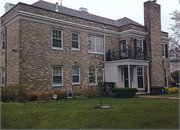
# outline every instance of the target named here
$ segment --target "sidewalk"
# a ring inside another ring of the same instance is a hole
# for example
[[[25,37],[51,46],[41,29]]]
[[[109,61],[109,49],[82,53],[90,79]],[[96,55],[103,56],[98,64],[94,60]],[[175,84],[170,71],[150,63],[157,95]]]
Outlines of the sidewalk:
[[[157,96],[144,95],[137,95],[137,97],[142,97],[155,98],[163,98],[176,99],[180,99],[180,98],[174,97],[169,97]]]

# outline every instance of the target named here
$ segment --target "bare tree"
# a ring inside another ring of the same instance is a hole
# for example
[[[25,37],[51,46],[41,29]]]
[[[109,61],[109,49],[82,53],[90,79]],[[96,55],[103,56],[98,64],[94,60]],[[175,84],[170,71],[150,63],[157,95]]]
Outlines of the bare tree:
[[[175,11],[169,15],[172,15],[171,19],[174,20],[174,24],[172,25],[171,23],[171,28],[170,28],[173,32],[173,33],[170,38],[170,47],[171,49],[175,49],[176,47],[179,48],[180,48],[180,11],[176,11],[178,10]]]

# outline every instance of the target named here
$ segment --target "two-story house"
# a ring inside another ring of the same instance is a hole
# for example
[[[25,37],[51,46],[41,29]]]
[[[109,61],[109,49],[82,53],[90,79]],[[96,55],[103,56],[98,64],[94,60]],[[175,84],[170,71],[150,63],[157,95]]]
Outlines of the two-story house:
[[[87,72],[92,66],[96,55],[100,55],[105,63],[101,64],[106,68],[102,78],[109,82],[116,82],[116,87],[132,87],[142,91],[144,91],[147,86],[149,94],[150,90],[150,86],[169,86],[170,82],[170,68],[168,50],[168,46],[169,42],[168,33],[161,31],[161,18],[160,5],[151,1],[144,2],[144,26],[126,17],[116,20],[114,20],[102,17],[89,13],[86,8],[80,8],[80,10],[76,10],[65,7],[56,3],[55,4],[40,0],[31,5],[20,3],[14,5],[6,3],[6,13],[0,18],[1,22],[0,27],[1,31],[1,49],[0,56],[1,78],[0,77],[1,86],[5,86],[9,84],[25,84],[38,91],[48,91],[56,87],[67,88],[84,88],[98,82],[96,75],[91,72]]]

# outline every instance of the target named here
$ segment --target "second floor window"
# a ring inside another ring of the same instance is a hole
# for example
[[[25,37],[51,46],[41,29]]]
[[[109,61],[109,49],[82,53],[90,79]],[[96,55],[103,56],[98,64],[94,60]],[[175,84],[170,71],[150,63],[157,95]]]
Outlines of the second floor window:
[[[62,36],[62,31],[58,30],[53,30],[52,34],[53,32],[53,46],[52,44],[53,49],[63,49]]]
[[[165,57],[165,44],[162,44],[162,56]]]
[[[89,36],[88,41],[88,48],[90,53],[103,53],[103,38],[101,37],[93,36]]]
[[[3,32],[2,31],[1,36],[2,42],[1,49],[4,50],[5,48],[5,33]]]
[[[79,34],[75,33],[72,33],[72,40],[71,38],[72,42],[71,40],[72,45],[72,49],[75,50],[80,50],[79,39]]]
[[[163,43],[162,46],[162,56],[166,58],[168,58],[168,45]]]

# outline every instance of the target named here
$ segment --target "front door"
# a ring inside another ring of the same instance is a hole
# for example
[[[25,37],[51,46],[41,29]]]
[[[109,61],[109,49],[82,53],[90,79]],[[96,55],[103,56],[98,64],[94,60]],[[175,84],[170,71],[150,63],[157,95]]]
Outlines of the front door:
[[[128,82],[128,67],[124,67],[124,85],[125,87],[129,87]]]
[[[143,89],[144,88],[143,79],[143,68],[141,67],[137,67],[137,75],[138,85],[138,89]]]

